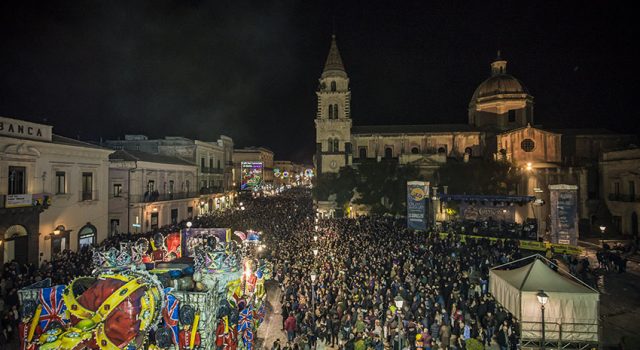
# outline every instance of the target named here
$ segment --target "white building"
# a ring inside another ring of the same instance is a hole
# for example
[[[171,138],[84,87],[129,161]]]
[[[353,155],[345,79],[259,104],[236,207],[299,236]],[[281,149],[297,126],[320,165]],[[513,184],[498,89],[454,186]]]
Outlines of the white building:
[[[601,196],[605,199],[606,205],[611,215],[611,223],[613,227],[609,226],[606,230],[609,232],[618,232],[626,235],[630,235],[634,238],[638,238],[640,228],[638,220],[638,213],[640,213],[640,196],[638,191],[640,183],[640,149],[636,148],[607,152],[603,152],[600,164],[600,171],[602,179]],[[607,227],[606,222],[599,218],[598,224]]]
[[[199,192],[200,199],[204,204],[206,212],[221,208],[222,203],[233,199],[233,165],[232,161],[233,149],[233,140],[229,137],[223,135],[216,141],[206,141],[194,140],[182,137],[166,137],[159,139],[149,139],[144,135],[125,135],[124,140],[108,140],[104,144],[116,150],[140,151],[152,154],[169,156],[181,159],[196,167],[196,177],[191,184],[193,189]]]
[[[53,134],[53,126],[0,117],[0,241],[0,264],[15,259],[20,262],[38,263],[65,249],[77,250],[80,246],[99,242],[108,236],[108,157],[113,151],[87,143]]]
[[[126,232],[145,232],[168,225],[175,224],[204,213],[204,207],[201,203],[200,197],[197,187],[197,167],[190,162],[174,157],[130,150],[119,150],[110,155],[109,184],[109,220],[111,233]]]
[[[242,149],[235,149],[233,152],[234,174],[234,181],[236,189],[241,187],[243,175],[242,163],[262,163],[262,185],[272,185],[274,180],[274,152],[264,147],[247,147]]]

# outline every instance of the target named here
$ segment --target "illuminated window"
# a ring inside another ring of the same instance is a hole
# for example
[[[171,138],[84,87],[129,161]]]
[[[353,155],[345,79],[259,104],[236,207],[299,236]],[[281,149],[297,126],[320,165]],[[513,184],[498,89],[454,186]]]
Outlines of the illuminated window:
[[[531,152],[533,151],[535,147],[535,143],[533,140],[529,139],[524,139],[521,143],[521,148],[526,152]]]

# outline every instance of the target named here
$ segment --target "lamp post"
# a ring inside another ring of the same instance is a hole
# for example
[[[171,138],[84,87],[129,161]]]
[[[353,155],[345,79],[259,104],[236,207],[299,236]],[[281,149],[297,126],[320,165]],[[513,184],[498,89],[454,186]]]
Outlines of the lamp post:
[[[397,309],[398,321],[398,346],[399,350],[402,350],[401,332],[402,326],[401,327],[402,323],[400,316],[400,312],[402,309],[404,303],[404,299],[399,295],[398,295],[394,298],[394,302]]]
[[[313,238],[316,243],[318,239],[318,238],[317,234],[316,236],[315,234]]]
[[[318,275],[314,272],[311,272],[310,276],[312,283],[312,313],[314,325],[313,324],[314,331],[315,329],[315,291],[314,287],[317,276]]]
[[[317,247],[316,249],[315,247],[313,250],[314,257],[317,257],[318,251]]]
[[[604,249],[604,242],[603,240],[606,229],[606,226],[602,225],[600,227],[599,225],[600,232],[601,230],[602,238],[600,239],[601,245]]]
[[[545,312],[544,314],[545,309],[545,305],[548,301],[549,297],[543,290],[540,290],[536,295],[539,302],[541,306],[542,320],[542,330],[541,334],[542,338],[542,349],[544,350],[545,348]]]

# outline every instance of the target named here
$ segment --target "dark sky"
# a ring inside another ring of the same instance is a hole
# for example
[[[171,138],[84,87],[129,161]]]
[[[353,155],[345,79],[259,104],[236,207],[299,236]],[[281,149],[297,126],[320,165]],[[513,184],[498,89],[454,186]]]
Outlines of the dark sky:
[[[638,82],[638,21],[633,10],[608,2],[527,1],[482,1],[434,3],[430,1],[278,1],[166,1],[15,1],[0,2],[0,115],[41,122],[46,119],[58,134],[90,140],[121,137],[126,133],[139,133],[154,137],[177,135],[213,141],[221,134],[230,135],[238,146],[262,145],[274,149],[277,159],[310,160],[314,147],[315,89],[328,51],[333,21],[345,66],[351,80],[353,125],[380,124],[466,123],[466,107],[475,88],[489,75],[489,64],[499,48],[509,62],[508,71],[523,82],[535,98],[535,121],[547,127],[604,127],[627,132],[639,133]]]

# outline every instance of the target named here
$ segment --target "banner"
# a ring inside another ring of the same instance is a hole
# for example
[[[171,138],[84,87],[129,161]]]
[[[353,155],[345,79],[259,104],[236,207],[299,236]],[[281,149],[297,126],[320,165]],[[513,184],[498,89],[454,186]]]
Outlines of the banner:
[[[574,185],[561,185],[549,185],[550,195],[551,235],[551,239],[553,243],[573,245],[577,245],[578,235],[577,191],[578,187]]]
[[[425,218],[426,206],[426,202],[429,192],[429,183],[420,181],[411,181],[407,183],[407,226],[409,229],[422,230],[426,230],[426,222]]]
[[[515,220],[515,206],[497,206],[477,204],[470,204],[463,202],[459,204],[460,210],[460,215],[464,220],[481,221],[487,221],[491,219],[495,221],[514,222]]]
[[[552,249],[554,253],[562,254],[565,253],[572,255],[579,255],[583,252],[581,248],[577,246],[562,244],[554,244],[547,242],[542,242],[526,240],[517,240],[519,248],[525,250],[531,250],[536,251],[545,252],[549,249]],[[491,241],[505,240],[505,238],[471,235],[457,234],[453,234],[459,237],[461,242],[465,242],[466,238],[479,239],[487,239]],[[450,234],[443,232],[440,233],[440,238],[445,238]]]
[[[241,190],[256,190],[260,188],[262,184],[263,180],[263,162],[241,162]]]

